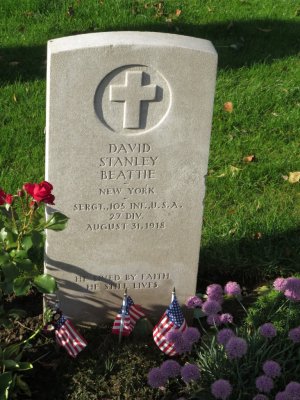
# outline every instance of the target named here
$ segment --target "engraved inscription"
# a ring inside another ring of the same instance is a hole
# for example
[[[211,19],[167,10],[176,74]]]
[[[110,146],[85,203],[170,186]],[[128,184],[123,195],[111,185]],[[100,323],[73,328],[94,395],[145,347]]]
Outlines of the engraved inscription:
[[[109,143],[107,147],[107,152],[102,153],[94,163],[99,181],[99,186],[95,186],[94,195],[99,197],[99,201],[73,204],[72,211],[78,213],[87,213],[88,218],[82,230],[86,232],[145,232],[158,231],[162,232],[168,228],[170,220],[175,220],[179,215],[183,206],[179,200],[168,197],[167,193],[161,193],[155,182],[162,177],[163,172],[160,166],[161,161],[152,144],[146,143]],[[145,183],[150,179],[154,181],[150,183]],[[110,184],[115,182],[114,186]]]
[[[143,85],[143,81],[144,71],[126,71],[125,76],[125,85],[110,85],[110,101],[120,102],[124,102],[124,107],[123,128],[129,128],[133,129],[140,128],[140,123],[141,101],[154,101],[156,98],[157,86],[152,84],[153,85]]]
[[[88,278],[84,276],[76,275],[74,277],[74,281],[88,291],[109,290],[139,289],[152,289],[159,288],[163,282],[172,282],[172,278],[169,272],[159,272],[157,273],[145,273],[131,274],[127,273],[121,274],[113,274],[94,276]]]

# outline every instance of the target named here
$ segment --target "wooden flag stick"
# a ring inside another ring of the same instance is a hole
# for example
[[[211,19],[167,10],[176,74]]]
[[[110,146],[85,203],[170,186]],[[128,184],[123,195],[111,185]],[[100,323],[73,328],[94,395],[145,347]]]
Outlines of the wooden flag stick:
[[[172,292],[171,303],[172,303],[176,295],[175,287],[174,287]]]

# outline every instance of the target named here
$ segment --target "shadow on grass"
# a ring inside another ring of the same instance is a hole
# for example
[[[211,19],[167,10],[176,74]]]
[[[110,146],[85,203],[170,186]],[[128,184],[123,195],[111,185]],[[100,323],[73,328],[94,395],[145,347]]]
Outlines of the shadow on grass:
[[[139,26],[113,26],[106,30],[134,30],[163,32],[194,36],[212,41],[219,55],[219,69],[230,68],[239,68],[245,66],[250,66],[257,63],[270,63],[277,59],[297,54],[299,50],[300,24],[282,20],[259,20],[239,21],[201,25],[185,24],[178,21],[168,24],[164,22]],[[5,48],[0,48],[0,83],[11,83],[17,80],[25,81],[45,78],[46,44],[38,46]],[[90,27],[88,31],[76,32],[69,31],[64,35],[70,35],[97,32],[97,27]],[[48,39],[55,39],[54,35]],[[59,32],[56,37],[60,37]]]
[[[223,283],[232,279],[239,282],[248,288],[267,279],[272,279],[277,276],[287,276],[300,271],[300,228],[293,230],[268,236],[263,235],[259,238],[245,238],[238,240],[233,239],[223,244],[218,241],[210,241],[209,245],[204,245],[201,249],[199,266],[198,287],[202,289],[208,284],[214,282]]]

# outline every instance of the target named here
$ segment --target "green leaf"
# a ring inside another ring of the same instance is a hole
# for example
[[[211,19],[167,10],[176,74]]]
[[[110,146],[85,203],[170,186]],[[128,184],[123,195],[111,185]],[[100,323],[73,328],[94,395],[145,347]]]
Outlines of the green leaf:
[[[16,241],[17,237],[12,232],[9,228],[5,228],[5,227],[1,229],[0,234],[0,238],[1,240],[6,242],[8,248],[11,248],[16,246]]]
[[[1,374],[0,375],[0,400],[8,400],[9,390],[10,386],[12,382],[12,373],[10,372],[5,372]]]
[[[69,218],[63,214],[59,212],[56,212],[52,214],[51,218],[47,221],[45,225],[45,229],[50,229],[56,231],[60,231],[64,229],[65,229],[67,222]]]
[[[19,354],[20,350],[20,345],[18,344],[14,344],[7,346],[3,351],[3,356],[6,358],[14,358]]]
[[[36,275],[38,272],[34,265],[30,259],[23,259],[25,260],[18,261],[17,264],[18,268],[23,272],[26,272],[27,274]]]
[[[24,370],[28,370],[33,368],[33,365],[31,363],[27,362],[20,362],[18,363],[19,367],[18,369],[24,371]]]
[[[51,276],[47,274],[42,274],[40,275],[39,275],[34,278],[33,283],[37,288],[40,292],[45,293],[54,293],[57,289],[57,284],[55,279]]]
[[[27,235],[23,237],[21,244],[22,248],[27,251],[33,246],[33,241],[31,235]]]
[[[13,294],[13,281],[3,281],[5,282],[0,282],[0,290],[2,290],[4,294],[8,295]]]
[[[18,277],[20,278],[16,278],[13,283],[13,289],[16,295],[18,296],[27,295],[29,291],[31,286],[30,281],[30,279],[26,277]]]
[[[34,230],[31,234],[32,242],[33,242],[33,246],[37,248],[42,246],[44,245],[45,235],[39,232],[35,231]]]
[[[6,281],[12,281],[20,275],[20,272],[16,265],[13,263],[8,263],[10,264],[3,265],[2,268],[3,273]]]
[[[9,254],[5,252],[6,253],[0,254],[0,266],[5,264],[8,263],[8,262],[10,258],[9,259]]]
[[[22,260],[27,258],[28,257],[27,252],[26,250],[19,250],[15,249],[10,252],[11,257],[17,260]]]
[[[3,366],[6,368],[4,369],[13,370],[19,369],[19,362],[18,364],[15,360],[9,359],[5,360],[3,360]]]
[[[29,387],[27,383],[21,379],[22,378],[18,375],[16,378],[16,384],[20,389],[20,390],[24,393],[29,397],[31,397],[31,392]]]

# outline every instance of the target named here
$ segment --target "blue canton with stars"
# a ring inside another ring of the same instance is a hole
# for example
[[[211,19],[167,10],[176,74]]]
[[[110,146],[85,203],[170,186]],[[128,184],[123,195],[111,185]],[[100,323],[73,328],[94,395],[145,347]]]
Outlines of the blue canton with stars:
[[[169,318],[178,328],[182,325],[184,321],[184,317],[181,309],[178,303],[176,296],[174,296],[174,298],[172,302],[168,308],[166,312],[166,313]]]
[[[129,307],[133,305],[134,303],[131,297],[129,296],[127,297],[126,308],[125,306],[123,311],[123,305],[121,308],[119,313],[125,315],[129,315]]]
[[[57,321],[55,324],[55,328],[58,329],[62,327],[65,323],[67,319],[63,314]]]

